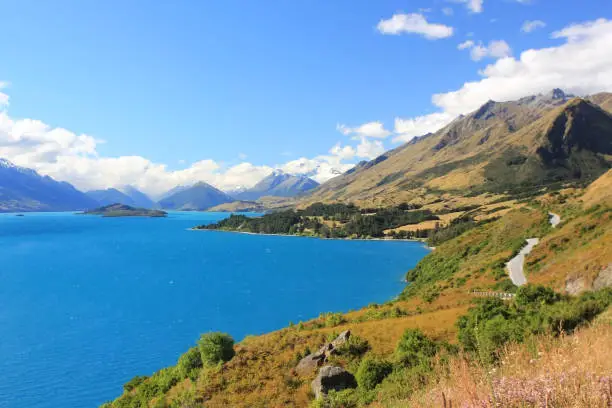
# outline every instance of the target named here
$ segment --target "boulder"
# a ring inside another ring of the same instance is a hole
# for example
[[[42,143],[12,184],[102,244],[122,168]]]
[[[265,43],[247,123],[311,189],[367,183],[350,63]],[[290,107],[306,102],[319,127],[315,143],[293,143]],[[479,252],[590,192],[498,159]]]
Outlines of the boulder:
[[[316,369],[324,363],[326,357],[324,353],[316,352],[312,353],[301,359],[296,367],[296,372],[300,375],[305,376],[316,371]]]
[[[306,376],[315,372],[317,368],[321,366],[328,361],[330,356],[337,353],[337,349],[348,341],[351,335],[350,330],[346,330],[336,337],[333,341],[322,346],[319,350],[308,355],[300,360],[296,367],[296,371],[299,375]]]
[[[606,287],[612,287],[612,263],[605,268],[601,270],[596,278],[593,283],[593,289],[596,290],[602,289]]]
[[[354,376],[349,372],[340,367],[332,366],[325,366],[320,369],[318,374],[311,384],[311,387],[316,399],[318,399],[326,395],[331,390],[339,391],[350,388],[357,388],[357,383]]]

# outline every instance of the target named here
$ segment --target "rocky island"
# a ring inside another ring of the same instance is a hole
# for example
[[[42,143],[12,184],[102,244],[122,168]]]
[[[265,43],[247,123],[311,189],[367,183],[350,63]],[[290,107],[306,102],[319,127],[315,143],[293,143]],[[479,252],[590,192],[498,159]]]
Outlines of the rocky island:
[[[84,211],[82,214],[87,215],[100,215],[104,217],[167,217],[167,212],[160,210],[156,210],[133,207],[127,205],[115,203],[117,204],[113,204],[104,206],[91,210]]]

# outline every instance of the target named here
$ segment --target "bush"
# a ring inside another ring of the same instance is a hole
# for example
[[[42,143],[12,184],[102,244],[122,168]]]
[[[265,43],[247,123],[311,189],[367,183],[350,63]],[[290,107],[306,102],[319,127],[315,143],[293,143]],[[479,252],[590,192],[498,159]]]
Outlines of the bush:
[[[370,358],[366,358],[361,361],[356,374],[356,379],[359,386],[360,387],[366,390],[372,390],[388,376],[392,371],[392,364],[387,361]]]
[[[553,290],[547,287],[536,285],[526,285],[518,288],[516,292],[516,297],[515,299],[518,306],[527,306],[534,305],[532,306],[549,305],[558,302],[561,298],[561,296],[553,291]]]
[[[358,336],[352,335],[354,336],[349,337],[348,341],[340,345],[337,350],[339,354],[352,357],[357,357],[362,355],[366,353],[370,348],[369,343],[364,339]]]
[[[137,387],[144,381],[149,377],[145,376],[136,376],[126,383],[123,386],[125,392],[129,392],[136,388]]]
[[[612,304],[612,289],[606,289],[595,292],[588,292],[577,298],[564,297],[548,288],[539,286],[527,285],[519,288],[514,302],[505,303],[499,299],[486,299],[479,302],[476,307],[471,308],[466,316],[462,316],[457,323],[459,329],[458,338],[466,351],[474,352],[478,351],[483,361],[492,362],[496,360],[498,352],[504,344],[510,341],[521,342],[535,334],[548,333],[559,334],[563,332],[571,332],[581,325],[590,321]]]
[[[221,362],[229,361],[235,355],[233,338],[228,334],[217,332],[210,333],[207,333],[202,335],[198,343],[198,347],[201,355],[201,360],[204,365],[210,366],[215,365]]]
[[[396,354],[399,362],[407,366],[415,366],[424,363],[428,363],[430,358],[436,354],[438,350],[438,344],[426,336],[418,329],[406,329],[396,348]]]
[[[340,313],[328,313],[324,315],[324,326],[327,327],[333,327],[337,326],[346,322],[346,320],[342,314]]]
[[[184,378],[189,377],[194,380],[199,370],[203,365],[202,359],[200,351],[197,347],[192,347],[185,353],[180,357],[178,361],[177,367],[179,374]]]

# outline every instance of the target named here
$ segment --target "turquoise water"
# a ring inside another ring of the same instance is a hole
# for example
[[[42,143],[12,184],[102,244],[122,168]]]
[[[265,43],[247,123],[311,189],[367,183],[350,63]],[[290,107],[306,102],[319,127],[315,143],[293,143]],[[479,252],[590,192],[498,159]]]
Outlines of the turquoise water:
[[[123,383],[136,375],[148,374],[171,364],[206,331],[226,331],[236,339],[281,328],[292,321],[306,320],[326,311],[345,311],[375,302],[385,302],[401,291],[403,274],[428,252],[420,243],[324,240],[293,237],[263,236],[207,231],[188,231],[190,226],[222,219],[227,214],[174,212],[167,218],[104,218],[63,213],[29,214],[23,217],[7,214],[0,215],[0,408],[40,407],[47,408],[94,407],[121,394]]]

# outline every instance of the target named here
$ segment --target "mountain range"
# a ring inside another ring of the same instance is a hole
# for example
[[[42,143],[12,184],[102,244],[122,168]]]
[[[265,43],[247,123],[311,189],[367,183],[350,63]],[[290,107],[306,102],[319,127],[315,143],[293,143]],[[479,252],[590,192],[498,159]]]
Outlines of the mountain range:
[[[275,171],[251,188],[228,194],[204,182],[189,186],[177,186],[169,191],[156,203],[133,186],[82,193],[67,182],[59,182],[29,169],[17,166],[0,158],[0,211],[52,211],[79,210],[117,203],[146,208],[158,207],[179,210],[201,210],[236,201],[254,201],[269,196],[298,198],[298,206],[316,202],[344,201],[366,206],[384,206],[423,199],[444,194],[460,196],[517,191],[560,183],[588,183],[610,169],[612,161],[612,93],[602,93],[579,99],[556,88],[547,94],[530,96],[509,102],[488,101],[472,113],[459,117],[437,132],[418,137],[368,162],[361,162],[352,169],[320,185],[310,178]]]
[[[177,191],[167,196],[159,201],[160,207],[164,209],[177,210],[204,210],[217,205],[234,201],[234,199],[227,194],[205,182],[199,182],[192,186],[187,188],[181,188]]]
[[[85,194],[74,188],[71,184],[64,182],[59,182],[47,176],[42,176],[33,170],[15,165],[7,160],[0,158],[0,212],[45,211],[59,211],[82,210],[97,207],[97,202]]]
[[[232,194],[233,197],[239,200],[249,201],[256,200],[264,196],[287,197],[292,197],[309,191],[317,187],[319,183],[305,176],[297,175],[293,175],[277,170],[264,178],[251,188]]]
[[[150,209],[157,205],[148,196],[132,186],[126,186],[121,188],[121,190],[114,188],[110,188],[102,190],[94,190],[86,192],[86,194],[97,202],[101,206],[105,206],[113,204],[122,204],[140,208],[146,208]]]
[[[383,206],[444,194],[460,196],[521,190],[550,184],[574,182],[586,183],[595,179],[610,168],[612,149],[612,93],[602,93],[586,98],[576,98],[556,88],[548,94],[528,97],[512,102],[499,102],[489,101],[470,114],[458,118],[437,132],[418,138],[386,153],[369,162],[363,162],[347,172],[321,185],[301,200],[303,204],[317,202],[346,201],[368,206]]]
[[[239,201],[234,197],[204,182],[200,182],[190,186],[177,186],[164,193],[157,202],[133,186],[127,186],[82,192],[66,182],[58,182],[48,176],[42,176],[33,170],[17,166],[5,159],[0,159],[0,212],[53,211],[70,211],[83,210],[115,204],[121,204],[141,208],[161,208],[173,210],[205,210],[218,205]],[[243,190],[237,194],[258,198],[265,196],[289,197],[309,190],[317,186],[316,182],[305,177],[291,175],[277,171],[264,179],[251,189]]]

